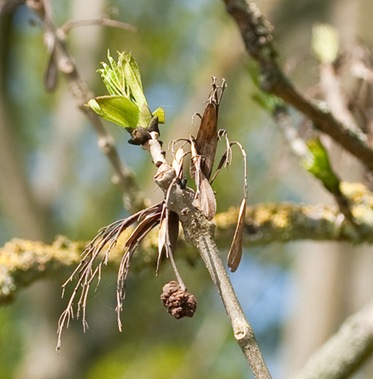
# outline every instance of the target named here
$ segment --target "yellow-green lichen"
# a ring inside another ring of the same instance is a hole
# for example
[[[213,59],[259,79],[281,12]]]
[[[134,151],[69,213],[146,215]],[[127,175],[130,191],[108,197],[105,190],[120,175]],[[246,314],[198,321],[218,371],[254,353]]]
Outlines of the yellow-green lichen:
[[[272,216],[272,222],[275,227],[283,229],[288,227],[289,226],[288,213],[282,210],[280,212],[276,213]]]

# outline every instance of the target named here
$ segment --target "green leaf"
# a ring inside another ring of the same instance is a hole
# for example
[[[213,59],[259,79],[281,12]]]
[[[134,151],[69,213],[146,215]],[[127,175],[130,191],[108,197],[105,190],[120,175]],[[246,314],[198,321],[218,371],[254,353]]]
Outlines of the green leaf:
[[[165,123],[165,112],[163,108],[159,107],[152,113],[152,116],[157,116],[158,118],[158,123],[163,124]]]
[[[306,159],[302,163],[305,168],[317,178],[322,182],[326,189],[327,189],[332,193],[336,194],[340,192],[339,185],[340,187],[340,181],[334,172],[329,161],[328,154],[326,150],[319,139],[311,139],[307,143],[310,153]]]
[[[126,82],[131,91],[131,95],[134,99],[140,109],[147,106],[147,102],[143,92],[143,90],[139,68],[137,64],[133,58],[131,54],[120,53],[119,60],[124,62],[123,67],[123,71]],[[150,110],[149,113],[150,116]]]
[[[90,100],[87,105],[96,113],[103,118],[107,120],[115,123],[123,127],[135,127],[138,125],[139,117],[139,111],[137,106],[131,101],[127,98],[122,96],[101,96]]]
[[[108,91],[111,96],[106,96],[98,97],[88,102],[88,106],[99,115],[107,120],[114,122],[124,127],[130,127],[135,128],[139,126],[146,127],[148,126],[153,116],[157,116],[159,123],[165,123],[165,113],[163,109],[159,108],[152,113],[149,108],[144,94],[139,67],[130,53],[122,52],[118,52],[118,61],[116,62],[111,56],[108,50],[108,63],[101,63],[102,68],[98,70]]]

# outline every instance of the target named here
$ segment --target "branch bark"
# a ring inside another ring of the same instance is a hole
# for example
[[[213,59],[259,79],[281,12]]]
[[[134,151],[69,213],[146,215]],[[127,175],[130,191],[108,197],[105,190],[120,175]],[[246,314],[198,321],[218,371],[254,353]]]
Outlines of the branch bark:
[[[371,302],[358,312],[350,317],[343,323],[338,332],[325,343],[309,360],[302,371],[296,375],[291,379],[345,379],[350,377],[364,362],[369,357],[373,351],[373,302]]]
[[[234,19],[239,29],[247,51],[249,55],[257,61],[261,70],[261,86],[264,91],[275,95],[282,99],[288,104],[297,109],[312,121],[315,127],[329,136],[363,163],[371,170],[373,169],[373,150],[369,147],[367,136],[361,132],[335,118],[329,110],[314,103],[308,99],[293,85],[280,68],[277,61],[277,53],[274,47],[273,42],[272,27],[262,14],[254,3],[243,0],[224,0],[227,11]]]
[[[227,274],[214,239],[214,231],[215,227],[213,222],[208,221],[204,215],[193,207],[192,203],[192,199],[186,199],[184,191],[175,185],[175,189],[170,197],[170,201],[173,211],[177,212],[182,223],[184,232],[187,239],[191,244],[197,248],[206,266],[223,302],[226,311],[231,321],[234,336],[252,370],[254,374],[255,378],[267,379],[271,377],[256,340],[254,332],[243,311],[229,278]]]
[[[289,203],[279,203],[259,204],[247,208],[245,225],[244,246],[263,246],[275,242],[288,242],[300,240],[327,241],[342,241],[354,243],[373,243],[373,209],[373,195],[365,186],[359,183],[353,183],[341,182],[341,188],[342,192],[350,204],[351,211],[357,223],[356,227],[345,220],[338,207],[334,206],[308,205],[300,205]],[[217,227],[216,237],[219,244],[228,244],[234,231],[235,224],[239,209],[233,208],[227,212],[216,215],[215,220]]]

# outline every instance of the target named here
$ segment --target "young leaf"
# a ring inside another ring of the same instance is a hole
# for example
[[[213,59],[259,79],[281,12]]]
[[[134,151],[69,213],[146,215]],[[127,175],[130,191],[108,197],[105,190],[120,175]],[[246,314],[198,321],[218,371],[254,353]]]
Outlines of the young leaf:
[[[165,123],[165,112],[163,108],[159,107],[152,113],[152,116],[157,116],[158,118],[158,123],[163,124]]]
[[[326,149],[324,147],[319,139],[311,139],[307,143],[310,153],[307,157],[302,163],[304,167],[318,179],[322,182],[326,189],[328,189],[332,193],[340,193],[339,189],[340,181],[334,172],[331,166]]]
[[[118,63],[113,59],[108,51],[108,58],[109,64],[102,62],[102,69],[98,70],[109,93],[109,96],[96,97],[88,102],[88,106],[100,116],[121,126],[135,128],[140,126],[147,127],[153,116],[157,116],[160,123],[164,123],[165,119],[164,109],[159,108],[152,114],[148,107],[146,98],[143,91],[140,72],[137,64],[131,54],[124,52],[118,53]]]
[[[115,123],[123,127],[130,127],[138,124],[139,118],[139,112],[137,106],[127,98],[122,96],[102,96],[89,100],[87,105],[96,113],[101,117],[107,120]]]
[[[139,68],[137,64],[133,58],[131,54],[120,53],[119,60],[123,60],[123,73],[126,83],[130,90],[131,95],[136,103],[140,109],[147,108],[147,102],[143,90]],[[152,115],[148,109],[149,117]]]

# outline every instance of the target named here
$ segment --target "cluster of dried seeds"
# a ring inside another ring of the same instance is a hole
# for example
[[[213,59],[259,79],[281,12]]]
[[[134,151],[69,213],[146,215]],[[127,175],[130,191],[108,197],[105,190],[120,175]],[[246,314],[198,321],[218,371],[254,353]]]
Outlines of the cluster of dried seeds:
[[[189,293],[186,289],[181,288],[178,282],[174,281],[170,281],[170,282],[164,285],[162,294],[161,295],[161,299],[164,305],[167,309],[170,314],[177,319],[185,317],[193,317],[197,306],[197,301],[194,295]]]

